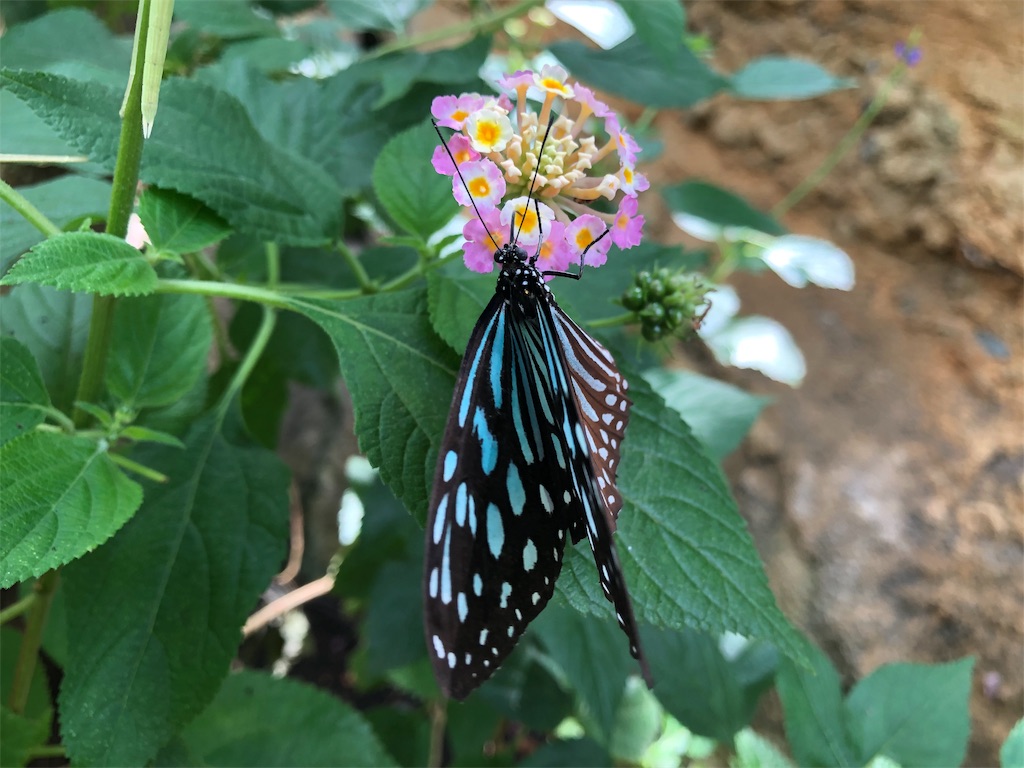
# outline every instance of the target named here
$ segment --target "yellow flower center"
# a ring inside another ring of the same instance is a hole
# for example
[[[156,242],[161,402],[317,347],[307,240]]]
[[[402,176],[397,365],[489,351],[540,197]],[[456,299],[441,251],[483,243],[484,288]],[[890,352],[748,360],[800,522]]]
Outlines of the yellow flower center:
[[[451,118],[452,119],[460,122],[465,120],[469,113],[462,109],[458,109],[452,113]]]
[[[591,243],[593,239],[590,232],[586,229],[581,229],[575,234],[575,239],[577,246],[581,251],[586,249]]]
[[[500,131],[498,127],[495,123],[487,122],[481,122],[477,124],[476,136],[476,140],[482,144],[491,145],[496,143],[500,136]]]
[[[482,178],[477,178],[470,181],[468,185],[471,195],[476,198],[484,198],[489,195],[491,187],[487,180]]]
[[[537,216],[535,211],[529,209],[524,215],[521,209],[517,209],[514,216],[514,220],[517,232],[521,231],[526,233],[531,234],[537,229]]]

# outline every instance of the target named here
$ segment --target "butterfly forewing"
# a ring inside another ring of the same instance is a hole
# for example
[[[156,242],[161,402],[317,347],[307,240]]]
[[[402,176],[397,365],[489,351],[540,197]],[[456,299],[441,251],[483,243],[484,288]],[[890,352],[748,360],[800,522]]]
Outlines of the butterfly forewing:
[[[569,510],[564,496],[553,497],[563,481],[555,456],[559,450],[552,425],[566,420],[567,399],[549,385],[550,370],[532,324],[496,296],[479,320],[463,362],[440,455],[427,526],[428,543],[425,564],[426,609],[425,620],[428,647],[439,683],[448,695],[461,700],[494,672],[513,648],[527,625],[549,601],[561,568]]]

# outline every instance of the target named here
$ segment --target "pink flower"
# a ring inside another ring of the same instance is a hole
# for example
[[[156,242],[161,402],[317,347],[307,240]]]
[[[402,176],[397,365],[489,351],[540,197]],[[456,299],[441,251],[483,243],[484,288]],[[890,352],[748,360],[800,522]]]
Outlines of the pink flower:
[[[461,134],[454,134],[446,144],[459,167],[466,162],[480,159],[480,154],[471,148],[469,139]],[[431,162],[436,172],[443,175],[454,176],[455,172],[455,167],[449,154],[443,145],[435,148]]]
[[[611,243],[608,237],[602,237],[606,230],[604,223],[600,218],[592,214],[583,214],[566,227],[565,238],[571,251],[578,255],[585,253],[584,264],[595,267],[600,266],[607,261],[607,253]]]
[[[482,212],[496,207],[505,193],[506,185],[500,169],[491,160],[483,159],[474,161],[468,161],[459,165],[461,178],[457,175],[453,176],[453,195],[460,205],[471,207],[475,201],[477,208]]]
[[[512,74],[503,76],[499,81],[500,88],[507,90],[515,90],[520,87],[530,87],[534,82],[534,73],[529,70],[519,70]]]
[[[618,247],[624,249],[634,247],[642,241],[642,230],[645,220],[643,216],[637,216],[638,203],[636,197],[624,197],[621,202],[611,228],[610,239]]]
[[[558,221],[553,221],[547,230],[545,239],[540,248],[536,267],[542,271],[566,271],[573,259],[573,255],[565,238],[565,225]]]
[[[637,193],[649,189],[649,183],[646,177],[641,173],[635,171],[632,167],[623,165],[617,175],[620,182],[620,189],[628,196],[635,197]]]
[[[605,119],[605,128],[609,135],[623,164],[632,167],[636,165],[636,156],[641,150],[635,139],[623,130],[616,116],[612,113]]]
[[[589,113],[602,118],[612,114],[607,104],[597,99],[594,95],[593,91],[577,83],[574,86],[575,100],[581,104]]]
[[[463,127],[464,122],[469,115],[483,106],[485,101],[483,97],[475,93],[468,93],[457,96],[439,96],[432,101],[431,112],[440,125],[459,130]]]
[[[491,272],[494,266],[494,253],[498,250],[507,242],[507,238],[502,232],[498,209],[493,208],[481,213],[483,220],[472,218],[464,225],[463,235],[467,242],[463,245],[464,262],[469,269],[476,272],[485,273]]]

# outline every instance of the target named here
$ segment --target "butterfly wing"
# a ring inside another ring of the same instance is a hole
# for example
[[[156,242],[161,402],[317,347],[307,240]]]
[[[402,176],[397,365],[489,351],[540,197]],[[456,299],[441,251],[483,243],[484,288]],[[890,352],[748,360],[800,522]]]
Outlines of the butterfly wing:
[[[585,439],[579,441],[584,450],[582,460],[574,463],[574,473],[583,512],[570,521],[574,543],[585,533],[592,550],[604,595],[614,605],[617,621],[629,639],[631,653],[640,663],[645,681],[652,687],[653,682],[642,648],[630,598],[613,538],[616,517],[622,506],[622,499],[614,483],[631,402],[627,395],[628,384],[617,368],[612,355],[554,304],[549,308],[571,390],[576,421]]]
[[[515,307],[496,295],[477,322],[464,358],[438,460],[427,526],[425,565],[425,627],[428,649],[440,685],[446,694],[460,700],[493,674],[512,650],[528,623],[541,611],[551,597],[561,566],[569,516],[556,456],[555,423],[565,421],[566,398],[557,394],[549,379],[552,368],[560,363],[555,347],[539,342],[534,320],[520,316]]]

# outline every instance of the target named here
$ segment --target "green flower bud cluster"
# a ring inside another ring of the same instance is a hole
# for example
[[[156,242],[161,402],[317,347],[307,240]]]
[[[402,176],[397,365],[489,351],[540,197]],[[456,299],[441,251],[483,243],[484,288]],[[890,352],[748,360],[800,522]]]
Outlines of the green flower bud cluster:
[[[620,302],[625,308],[635,313],[641,325],[641,333],[646,340],[655,341],[678,332],[685,332],[693,327],[700,307],[706,303],[705,298],[708,288],[703,284],[700,275],[672,271],[666,268],[659,268],[652,271],[641,271],[635,276],[634,283],[623,293]]]

